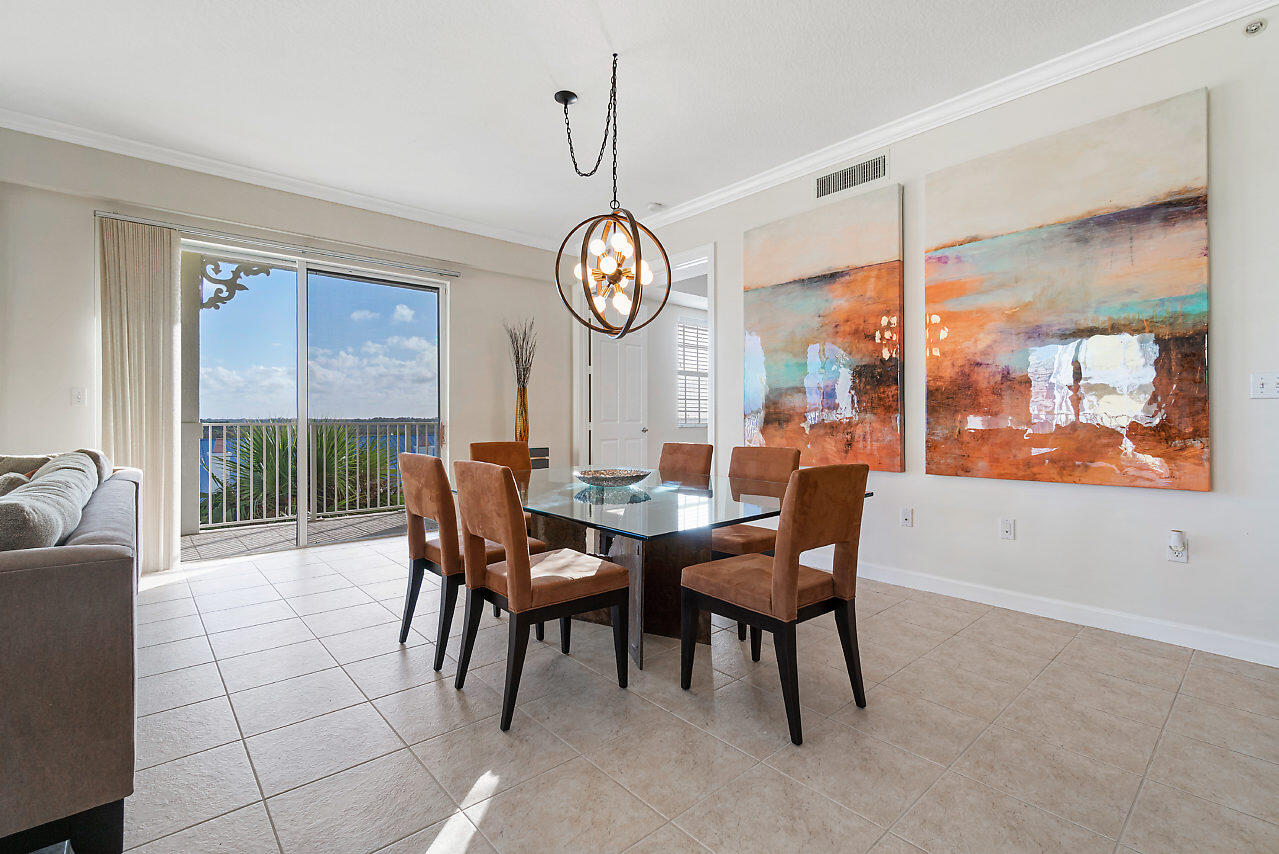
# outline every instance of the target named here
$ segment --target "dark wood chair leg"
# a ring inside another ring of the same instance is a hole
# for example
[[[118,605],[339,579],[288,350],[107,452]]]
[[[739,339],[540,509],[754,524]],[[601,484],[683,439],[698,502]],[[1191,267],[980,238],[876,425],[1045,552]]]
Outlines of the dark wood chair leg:
[[[758,627],[750,626],[750,635],[751,655],[752,661],[756,662],[760,661],[761,654],[762,634],[762,630]]]
[[[440,582],[441,596],[439,620],[433,669],[438,672],[442,670],[447,645],[451,628],[451,623],[455,609],[458,591],[464,577],[460,574],[443,577]],[[402,635],[401,643],[405,642]]]
[[[500,610],[498,604],[494,602],[493,607],[493,615],[495,619],[500,618]]]
[[[544,641],[545,637],[545,631],[544,622],[537,622],[535,625],[535,633],[537,641]]]
[[[420,566],[415,567],[411,560],[403,615],[399,638],[399,643],[404,644],[407,639],[424,575],[424,568]]]
[[[572,621],[570,617],[560,618],[561,648],[562,653],[566,655],[570,652],[571,627]]]
[[[512,613],[509,623],[507,666],[500,725],[500,730],[508,731],[511,725],[516,699],[529,639],[530,622],[525,614]]]
[[[457,673],[455,679],[455,689],[463,689],[466,674],[480,620],[483,603],[482,599],[478,592],[468,588],[466,595],[464,626]]]
[[[618,680],[619,687],[626,688],[628,684],[628,641],[629,603],[612,606],[610,610],[613,634]]]
[[[845,606],[835,608],[835,617],[856,705],[860,708],[864,708],[866,704],[857,638],[856,625],[855,600],[849,599]]]
[[[693,592],[683,588],[681,599],[681,685],[682,689],[687,690],[691,687],[691,680],[693,667],[700,610],[695,603]]]
[[[737,625],[739,642],[747,639],[747,624],[743,622],[738,622]]]
[[[795,622],[789,622],[784,624],[774,632],[775,646],[784,702],[792,743],[796,745],[802,744],[802,733],[798,683],[796,631]]]

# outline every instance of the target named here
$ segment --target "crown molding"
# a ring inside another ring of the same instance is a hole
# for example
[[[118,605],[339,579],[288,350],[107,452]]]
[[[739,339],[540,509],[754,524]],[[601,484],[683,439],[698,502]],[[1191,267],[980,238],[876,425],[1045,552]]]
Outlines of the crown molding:
[[[675,204],[647,218],[651,228],[663,227],[787,182],[854,159],[919,134],[1172,43],[1273,7],[1276,0],[1206,0],[983,86],[682,203]]]
[[[0,108],[0,127],[121,155],[242,182],[329,202],[540,249],[554,251],[557,244],[542,237],[517,230],[491,226],[423,208],[285,175],[147,143],[7,109]]]

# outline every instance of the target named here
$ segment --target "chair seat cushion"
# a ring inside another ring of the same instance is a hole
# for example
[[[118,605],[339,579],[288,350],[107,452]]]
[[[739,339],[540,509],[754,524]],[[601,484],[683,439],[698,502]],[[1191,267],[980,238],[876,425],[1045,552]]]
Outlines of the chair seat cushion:
[[[459,559],[456,566],[444,566],[444,559],[439,544],[438,535],[426,540],[424,551],[425,558],[441,568],[443,575],[447,576],[462,573],[464,569],[464,562],[462,558],[465,549],[463,536],[459,533],[459,542],[458,551]],[[505,560],[505,554],[504,547],[499,543],[489,540],[485,540],[486,556],[486,563],[490,564]],[[530,553],[546,552],[547,546],[543,541],[532,538],[528,539]]]
[[[531,597],[533,608],[548,606],[628,587],[629,583],[628,571],[625,567],[569,549],[560,549],[532,555],[530,559]],[[508,565],[504,561],[488,564],[485,581],[486,587],[509,599],[507,583]]]
[[[765,615],[775,615],[771,599],[773,557],[752,554],[721,559],[686,567],[682,574],[682,585],[695,591]],[[798,569],[798,607],[804,607],[835,596],[833,578],[830,573],[800,565]]]
[[[737,524],[714,529],[711,533],[711,551],[734,555],[742,555],[757,554],[775,550],[777,531],[748,524]]]

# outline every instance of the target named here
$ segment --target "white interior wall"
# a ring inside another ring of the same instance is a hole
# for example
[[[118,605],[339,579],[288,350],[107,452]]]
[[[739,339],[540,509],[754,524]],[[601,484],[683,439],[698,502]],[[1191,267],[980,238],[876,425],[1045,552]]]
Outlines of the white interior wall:
[[[1109,628],[1128,631],[1279,665],[1279,503],[1279,400],[1248,399],[1249,372],[1279,369],[1279,299],[1271,248],[1279,228],[1279,157],[1274,156],[1279,120],[1279,31],[1247,39],[1240,24],[1226,25],[899,142],[891,147],[889,181],[904,184],[905,365],[904,412],[907,471],[903,474],[873,473],[862,535],[861,570],[864,575]],[[930,476],[924,473],[924,365],[922,333],[923,285],[924,174],[1200,87],[1209,89],[1211,296],[1210,374],[1213,488],[1207,493]],[[742,442],[742,437],[742,252],[743,231],[814,206],[812,176],[780,185],[663,228],[659,234],[670,252],[716,243],[716,445],[721,450]],[[1164,560],[1168,530],[1185,529],[1190,542],[1190,563],[1183,565]],[[1017,519],[1017,540],[1001,541],[996,531],[1001,516]],[[914,507],[915,527],[899,527],[899,510]],[[721,473],[728,454],[716,454]]]
[[[449,281],[449,362],[451,391],[446,436],[452,456],[465,459],[470,441],[510,438],[513,434],[514,392],[503,320],[534,315],[541,335],[530,388],[531,444],[549,446],[553,460],[567,461],[571,435],[569,321],[552,292],[550,252],[6,130],[0,129],[0,401],[0,451],[10,453],[90,446],[98,444],[98,343],[95,210],[102,209],[260,238],[281,230],[315,238],[286,237],[291,242],[403,262],[430,262],[462,273]],[[88,406],[71,406],[72,387],[88,388]]]

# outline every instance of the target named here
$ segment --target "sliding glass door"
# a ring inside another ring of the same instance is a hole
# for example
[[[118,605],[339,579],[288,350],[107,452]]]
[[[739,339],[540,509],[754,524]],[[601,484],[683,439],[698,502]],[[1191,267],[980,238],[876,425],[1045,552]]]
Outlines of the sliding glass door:
[[[310,424],[309,543],[333,543],[403,531],[403,499],[397,462],[400,451],[440,454],[439,293],[435,290],[350,275],[310,270],[307,276],[307,418]]]
[[[184,309],[183,398],[183,558],[191,560],[403,534],[403,499],[396,457],[403,450],[441,455],[441,291],[430,284],[386,279],[309,264],[306,259],[259,255],[195,243],[184,246],[182,269]]]

